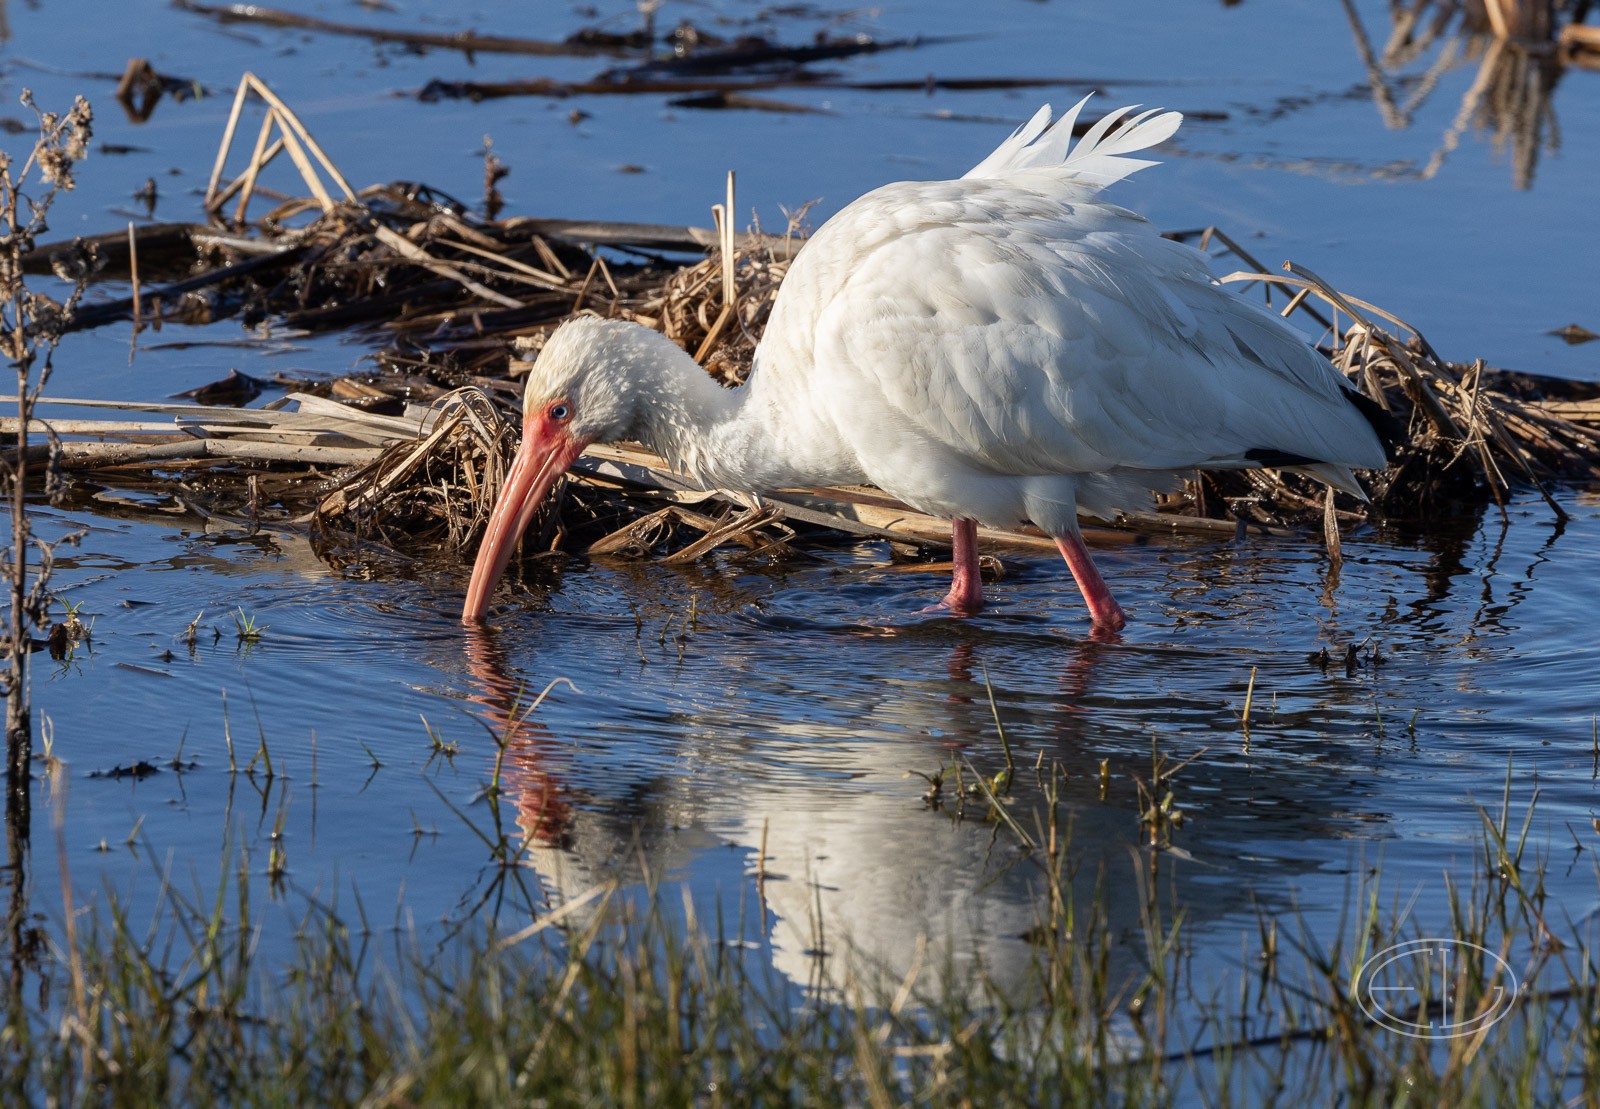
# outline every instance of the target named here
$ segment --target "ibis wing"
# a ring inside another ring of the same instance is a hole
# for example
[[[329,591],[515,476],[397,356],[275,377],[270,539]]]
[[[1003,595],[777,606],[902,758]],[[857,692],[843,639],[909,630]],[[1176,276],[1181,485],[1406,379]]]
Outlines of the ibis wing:
[[[908,432],[997,474],[1032,475],[1253,464],[1258,458],[1287,456],[1359,467],[1382,466],[1382,445],[1348,397],[1344,380],[1287,324],[1215,284],[1199,251],[1162,239],[1145,220],[1040,172],[1038,182],[1021,172],[1004,180],[892,185],[867,196],[830,222],[799,258],[774,317],[811,315],[811,364],[827,379],[837,427]]]

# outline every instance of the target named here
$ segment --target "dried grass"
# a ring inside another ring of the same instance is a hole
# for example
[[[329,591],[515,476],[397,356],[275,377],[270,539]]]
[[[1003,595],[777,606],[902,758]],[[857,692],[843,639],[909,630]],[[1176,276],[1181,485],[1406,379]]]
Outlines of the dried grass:
[[[208,212],[237,231],[207,240],[222,262],[213,285],[188,277],[180,291],[146,287],[136,308],[158,325],[163,312],[204,289],[211,316],[237,311],[303,328],[379,328],[391,338],[376,374],[351,375],[319,390],[353,405],[296,394],[300,412],[132,405],[177,416],[189,443],[102,428],[102,437],[144,440],[144,455],[121,444],[80,445],[54,457],[68,468],[184,474],[203,466],[219,491],[230,475],[245,480],[269,477],[289,519],[315,527],[332,545],[379,543],[403,551],[434,545],[465,551],[476,543],[513,453],[521,358],[534,357],[556,325],[579,312],[632,319],[664,332],[726,385],[744,381],[778,289],[802,240],[803,209],[781,235],[734,234],[732,175],[715,229],[526,219],[486,220],[424,187],[392,185],[354,192],[289,107],[248,74],[240,87],[206,195]],[[1547,487],[1553,480],[1600,480],[1600,390],[1444,360],[1420,333],[1392,314],[1340,291],[1301,266],[1271,274],[1226,234],[1208,228],[1199,246],[1221,245],[1249,268],[1224,278],[1293,291],[1284,314],[1301,313],[1321,328],[1334,364],[1406,428],[1390,468],[1367,478],[1373,505],[1329,495],[1311,478],[1273,471],[1206,472],[1150,513],[1127,513],[1117,527],[1219,534],[1323,527],[1333,552],[1340,528],[1362,523],[1373,508],[1387,518],[1424,517],[1505,502],[1514,484],[1538,488],[1558,516],[1565,514]],[[729,541],[765,554],[788,554],[797,528],[881,536],[934,548],[947,545],[947,523],[920,516],[869,489],[790,490],[758,502],[736,493],[698,490],[641,449],[622,447],[586,455],[562,513],[550,513],[530,534],[529,545],[690,558]],[[285,201],[250,225],[242,222],[277,152],[288,151],[309,197]],[[266,106],[248,162],[231,181],[223,180],[245,105],[255,98]],[[1044,550],[1049,541],[1026,532],[985,531],[985,543]],[[358,406],[405,412],[387,424]],[[250,259],[292,258],[294,266],[254,265]],[[692,249],[708,252],[692,264],[671,261]],[[329,480],[329,462],[358,463]],[[418,416],[417,401],[435,403],[434,415]],[[223,208],[238,199],[231,222]]]
[[[1289,263],[1284,274],[1237,272],[1221,281],[1261,281],[1310,293],[1332,311],[1326,330],[1335,339],[1330,355],[1335,367],[1403,423],[1405,430],[1391,465],[1368,482],[1377,510],[1392,516],[1418,516],[1493,500],[1503,510],[1513,482],[1536,488],[1559,520],[1568,515],[1546,487],[1552,480],[1600,480],[1600,406],[1578,402],[1555,408],[1542,402],[1541,386],[1583,391],[1582,385],[1488,370],[1482,359],[1467,365],[1444,360],[1420,331],[1385,310],[1337,291],[1309,269]],[[1303,510],[1311,507],[1303,482],[1292,475],[1264,472],[1241,475],[1280,502]],[[1285,312],[1306,309],[1306,298],[1298,295]]]

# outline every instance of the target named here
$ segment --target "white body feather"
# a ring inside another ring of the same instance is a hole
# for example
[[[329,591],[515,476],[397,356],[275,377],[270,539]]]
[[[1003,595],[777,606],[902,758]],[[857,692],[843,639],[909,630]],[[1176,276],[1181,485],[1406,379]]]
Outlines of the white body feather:
[[[959,181],[892,183],[864,196],[830,219],[801,250],[781,287],[744,397],[706,400],[721,412],[685,415],[701,428],[665,428],[659,444],[712,483],[757,491],[797,483],[870,482],[926,512],[1007,527],[1027,518],[1055,535],[1074,529],[1077,508],[1103,517],[1148,500],[1148,490],[1172,484],[1174,470],[1255,465],[1245,452],[1267,450],[1317,460],[1316,475],[1360,494],[1348,467],[1382,467],[1383,447],[1333,368],[1283,321],[1215,285],[1202,253],[1160,237],[1146,219],[1099,199],[1100,188],[1152,163],[1124,156],[1170,137],[1182,117],[1148,112],[1113,130],[1117,112],[1068,149],[1080,104],[1051,127],[1047,107]]]
[[[828,221],[801,249],[779,291],[746,388],[722,390],[661,334],[625,322],[579,319],[557,330],[528,379],[529,406],[560,396],[574,402],[572,433],[588,441],[636,437],[713,486],[757,492],[795,485],[868,482],[928,513],[1007,527],[1028,519],[1057,537],[1075,533],[1078,508],[1103,518],[1148,503],[1150,489],[1170,487],[1183,470],[1258,466],[1263,452],[1311,461],[1299,467],[1360,496],[1349,467],[1381,468],[1384,449],[1341,376],[1285,322],[1216,285],[1200,252],[1162,238],[1145,219],[1100,199],[1101,188],[1152,162],[1126,156],[1171,136],[1181,119],[1176,113],[1108,116],[1074,146],[1069,140],[1081,103],[1053,125],[1046,107],[960,180],[890,184],[861,197]]]

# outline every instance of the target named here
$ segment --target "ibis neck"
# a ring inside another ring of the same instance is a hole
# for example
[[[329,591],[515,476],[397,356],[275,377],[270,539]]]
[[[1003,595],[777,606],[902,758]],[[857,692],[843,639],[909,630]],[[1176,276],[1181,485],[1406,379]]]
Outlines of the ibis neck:
[[[708,486],[760,493],[784,486],[807,483],[803,460],[796,459],[788,448],[788,438],[755,387],[748,385],[730,389],[717,384],[692,358],[679,350],[669,363],[657,363],[634,379],[640,395],[635,437],[675,466],[692,474]]]

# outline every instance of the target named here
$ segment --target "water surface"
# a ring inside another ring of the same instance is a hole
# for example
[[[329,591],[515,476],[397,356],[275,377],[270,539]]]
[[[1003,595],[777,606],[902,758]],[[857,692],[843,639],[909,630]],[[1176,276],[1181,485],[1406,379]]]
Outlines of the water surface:
[[[1001,973],[1023,961],[1039,878],[990,824],[924,804],[925,775],[962,760],[990,774],[1002,764],[997,715],[1021,767],[1060,765],[1083,873],[1107,872],[1107,913],[1119,930],[1137,922],[1141,894],[1126,877],[1148,861],[1135,782],[1157,756],[1183,761],[1174,792],[1188,818],[1160,863],[1207,972],[1228,973],[1262,911],[1299,913],[1311,935],[1335,934],[1355,873],[1376,862],[1425,925],[1445,922],[1445,876],[1466,874],[1508,778],[1516,812],[1540,791],[1532,838],[1554,860],[1548,892],[1574,922],[1595,910],[1595,612],[1600,522],[1592,495],[1566,490],[1566,527],[1536,498],[1409,532],[1372,529],[1349,538],[1337,582],[1315,540],[1145,539],[1098,554],[1133,623],[1112,641],[1091,637],[1072,579],[1052,560],[1009,557],[990,612],[966,621],[920,614],[945,584],[894,569],[880,544],[840,544],[786,565],[753,564],[725,551],[686,568],[574,559],[503,592],[492,632],[470,640],[456,621],[466,567],[437,559],[371,576],[332,569],[292,530],[211,524],[166,499],[81,488],[70,504],[38,513],[45,534],[88,531],[57,563],[56,590],[94,620],[93,646],[35,674],[41,728],[68,769],[64,795],[41,788],[40,820],[61,811],[71,881],[90,892],[102,881],[147,904],[163,870],[210,884],[224,839],[247,850],[261,880],[276,832],[289,864],[279,899],[359,897],[372,917],[432,926],[501,915],[511,924],[646,860],[707,905],[742,906],[759,871],[761,910],[744,924],[761,955],[795,983],[832,984],[817,927],[903,968],[920,933],[950,934]],[[135,54],[220,92],[250,68],[291,100],[354,183],[418,178],[470,200],[479,194],[483,135],[514,168],[503,188],[512,214],[705,223],[727,168],[738,168],[742,201],[769,227],[813,197],[817,219],[886,179],[959,174],[1044,99],[1160,102],[1193,114],[1163,166],[1119,186],[1118,198],[1172,229],[1219,223],[1272,265],[1289,256],[1422,327],[1446,356],[1599,380],[1593,346],[1569,346],[1545,332],[1572,321],[1595,328],[1597,75],[1573,71],[1558,82],[1532,171],[1473,117],[1453,131],[1478,74],[1482,43],[1456,41],[1459,61],[1420,81],[1445,45],[1385,78],[1409,112],[1385,117],[1339,5],[918,4],[760,19],[753,4],[666,5],[659,16],[803,39],[822,29],[965,38],[831,65],[849,79],[1059,75],[1061,88],[960,92],[787,89],[770,94],[819,113],[697,112],[649,95],[419,104],[412,94],[432,78],[592,77],[604,60],[474,57],[216,22],[159,4],[47,0],[12,9],[0,74],[52,106],[86,90],[99,105],[99,140],[138,149],[90,160],[53,229],[62,234],[120,227],[145,176],[159,181],[158,219],[194,219],[228,98],[163,104],[144,126],[122,121],[104,81]],[[239,369],[348,371],[378,339],[290,336],[287,350],[142,349],[131,360],[125,327],[69,337],[57,358],[57,394],[156,399]],[[561,37],[583,25],[632,26],[632,5],[553,10],[414,2],[394,11],[305,4],[324,18]],[[473,824],[493,820],[482,790],[497,764],[497,737],[530,877],[528,897],[510,897]],[[54,871],[36,866],[32,897],[46,914],[61,903]],[[1388,6],[1361,3],[1366,32],[1382,46]],[[234,338],[225,322],[142,340]],[[1040,801],[1030,771],[1018,774],[1019,812]],[[254,644],[238,638],[233,612],[267,628]],[[159,769],[143,778],[103,774],[142,759]],[[524,720],[521,708],[556,678],[567,678]]]

